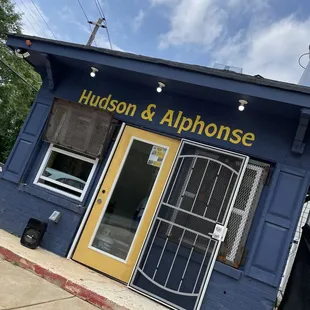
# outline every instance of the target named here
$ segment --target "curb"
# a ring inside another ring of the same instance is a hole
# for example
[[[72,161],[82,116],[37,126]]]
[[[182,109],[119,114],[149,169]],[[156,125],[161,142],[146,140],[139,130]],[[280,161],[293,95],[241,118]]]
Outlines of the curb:
[[[112,310],[128,310],[130,309],[118,305],[105,297],[94,292],[86,288],[81,285],[75,283],[60,275],[56,274],[41,266],[28,260],[4,247],[0,246],[0,258],[18,266],[26,270],[30,271],[51,283],[63,289],[69,293],[76,296],[81,299],[86,301],[95,306],[101,309]]]

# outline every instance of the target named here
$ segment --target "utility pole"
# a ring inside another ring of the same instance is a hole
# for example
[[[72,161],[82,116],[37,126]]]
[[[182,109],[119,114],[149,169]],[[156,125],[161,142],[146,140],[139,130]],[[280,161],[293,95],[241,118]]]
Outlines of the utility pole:
[[[96,23],[91,21],[88,21],[89,24],[95,25],[95,26],[90,36],[86,45],[89,46],[91,46],[94,40],[96,35],[99,28],[99,27],[106,28],[106,26],[104,25],[102,25],[102,23],[104,20],[104,18],[100,17]]]

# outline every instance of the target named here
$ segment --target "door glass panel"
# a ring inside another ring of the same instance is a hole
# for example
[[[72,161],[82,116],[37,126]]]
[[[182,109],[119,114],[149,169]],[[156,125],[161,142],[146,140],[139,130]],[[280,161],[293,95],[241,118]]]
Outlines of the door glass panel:
[[[155,146],[150,143],[134,140],[131,146],[110,200],[95,236],[92,246],[121,259],[126,259],[127,256],[145,209],[148,199],[157,177],[162,162],[166,153],[166,149],[161,147]]]

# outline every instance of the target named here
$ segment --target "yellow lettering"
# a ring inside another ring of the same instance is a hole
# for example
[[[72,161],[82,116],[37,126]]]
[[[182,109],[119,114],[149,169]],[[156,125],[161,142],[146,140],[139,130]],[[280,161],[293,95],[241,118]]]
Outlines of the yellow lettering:
[[[110,106],[108,107],[107,108],[108,111],[112,112],[116,109],[116,105],[118,102],[118,100],[111,100],[110,102]]]
[[[241,141],[241,136],[243,133],[243,131],[239,129],[236,129],[232,131],[232,134],[235,139],[231,138],[229,140],[231,143],[236,144],[240,143]]]
[[[183,117],[179,128],[177,132],[180,133],[183,131],[189,131],[193,124],[193,121],[189,118]]]
[[[101,97],[99,96],[97,96],[93,95],[90,101],[90,104],[89,105],[93,107],[97,107],[99,101]],[[94,98],[96,98],[96,100],[94,103]]]
[[[183,114],[183,113],[184,112],[180,111],[179,110],[177,118],[173,126],[175,128],[177,128]]]
[[[90,92],[87,94],[87,90],[85,89],[84,89],[81,96],[80,97],[79,101],[77,102],[82,103],[83,103],[83,100],[85,100],[84,104],[87,105],[90,98],[92,94],[92,91],[88,91]]]
[[[204,130],[205,122],[201,120],[200,121],[201,117],[200,115],[197,115],[192,129],[191,132],[196,132],[197,126],[200,126],[200,128],[198,132],[198,134],[202,134],[203,128]]]
[[[105,97],[100,100],[99,105],[100,109],[102,109],[106,110],[108,105],[111,98],[111,95],[109,95],[106,99]]]
[[[127,111],[126,109],[125,115],[129,115],[130,113],[130,116],[134,116],[135,112],[136,112],[137,106],[134,104],[128,104]],[[131,113],[130,110],[130,109],[132,109]]]
[[[221,125],[219,129],[219,131],[217,135],[217,139],[223,139],[225,141],[227,141],[230,134],[231,129],[228,127],[224,127],[226,126]],[[224,138],[222,138],[222,135],[225,130],[225,134]]]
[[[142,119],[145,120],[152,122],[153,121],[153,117],[155,114],[156,105],[154,104],[149,104],[146,109],[142,111],[141,116]]]
[[[209,124],[208,124],[205,129],[205,132],[206,136],[211,137],[212,137],[216,134],[217,130],[217,125],[213,123]],[[210,130],[210,129],[212,129],[211,133]]]
[[[118,104],[116,108],[116,112],[120,114],[124,113],[126,110],[127,106],[126,102],[122,102],[118,103]]]
[[[243,136],[242,140],[242,144],[249,147],[253,145],[253,143],[248,143],[251,142],[255,141],[255,135],[252,133],[247,133]]]
[[[168,123],[168,126],[171,127],[172,125],[173,120],[174,112],[173,110],[168,110],[167,112],[160,122],[160,124]]]

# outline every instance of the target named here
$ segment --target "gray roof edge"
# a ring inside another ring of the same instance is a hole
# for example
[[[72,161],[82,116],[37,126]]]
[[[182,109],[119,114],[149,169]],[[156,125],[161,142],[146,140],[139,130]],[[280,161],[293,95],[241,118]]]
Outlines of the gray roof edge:
[[[210,75],[215,77],[228,79],[246,83],[248,83],[280,89],[288,91],[301,92],[301,93],[310,94],[310,87],[291,83],[283,82],[275,80],[258,77],[241,73],[237,73],[232,71],[218,69],[206,67],[200,65],[196,65],[171,61],[163,59],[140,55],[121,51],[117,51],[104,48],[101,48],[74,43],[43,38],[39,37],[20,34],[13,34],[9,33],[7,37],[13,37],[26,39],[39,41],[52,44],[56,44],[68,47],[78,48],[85,50],[98,52],[109,55],[139,61],[166,66],[187,71]]]

